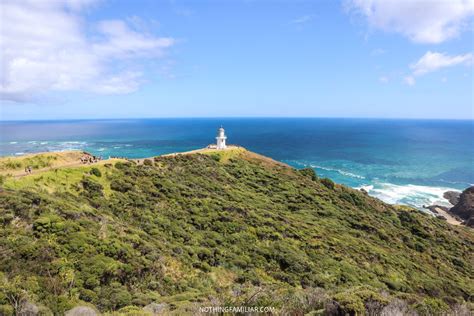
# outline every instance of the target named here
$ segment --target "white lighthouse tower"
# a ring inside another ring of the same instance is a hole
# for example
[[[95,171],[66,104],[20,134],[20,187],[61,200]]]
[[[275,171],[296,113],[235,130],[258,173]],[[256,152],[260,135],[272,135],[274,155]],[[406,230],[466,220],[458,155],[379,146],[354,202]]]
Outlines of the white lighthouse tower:
[[[225,135],[225,131],[223,127],[222,126],[218,129],[218,133],[216,138],[217,144],[216,148],[219,149],[224,149],[228,146],[226,146],[226,141],[227,137]]]

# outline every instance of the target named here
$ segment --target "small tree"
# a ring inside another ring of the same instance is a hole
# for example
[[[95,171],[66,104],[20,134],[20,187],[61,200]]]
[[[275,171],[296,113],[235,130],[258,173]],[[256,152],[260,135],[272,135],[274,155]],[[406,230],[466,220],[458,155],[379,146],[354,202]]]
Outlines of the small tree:
[[[90,172],[91,174],[96,176],[97,177],[101,177],[102,173],[101,172],[98,168],[94,167],[90,170]]]
[[[327,178],[324,178],[319,181],[323,184],[323,185],[329,189],[333,189],[335,188],[335,184],[331,179]]]
[[[304,168],[299,170],[299,172],[303,175],[310,178],[311,180],[316,181],[318,179],[315,170],[312,168]]]
[[[145,159],[143,163],[144,165],[149,166],[153,166],[153,161],[149,159]]]
[[[14,309],[16,315],[20,315],[21,310],[24,305],[28,302],[29,297],[27,289],[28,289],[34,292],[38,290],[38,285],[35,278],[25,278],[21,276],[16,276],[9,280],[4,274],[0,273],[0,292]]]

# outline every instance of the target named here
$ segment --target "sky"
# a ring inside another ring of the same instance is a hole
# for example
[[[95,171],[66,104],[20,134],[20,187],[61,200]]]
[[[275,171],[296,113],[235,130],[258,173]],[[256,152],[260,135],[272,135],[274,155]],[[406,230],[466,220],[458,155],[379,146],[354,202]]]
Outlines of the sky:
[[[2,0],[0,6],[0,54],[0,120],[185,117],[346,117],[474,119],[473,49],[474,0],[383,0],[301,1],[239,0],[217,1],[145,0]]]

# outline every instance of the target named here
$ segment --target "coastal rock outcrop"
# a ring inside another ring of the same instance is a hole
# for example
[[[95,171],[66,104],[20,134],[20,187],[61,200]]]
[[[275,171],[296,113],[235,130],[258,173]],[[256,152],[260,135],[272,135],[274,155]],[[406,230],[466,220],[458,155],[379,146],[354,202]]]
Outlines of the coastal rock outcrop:
[[[94,308],[87,306],[77,306],[72,309],[66,312],[65,315],[68,316],[95,316],[99,315]]]
[[[159,303],[161,304],[155,303],[154,302],[147,305],[143,308],[143,310],[150,313],[155,316],[156,315],[158,315],[162,313],[168,308],[168,304],[164,303]]]
[[[455,191],[448,191],[443,194],[443,197],[449,201],[452,205],[456,205],[459,201],[460,195],[462,193]]]
[[[465,220],[467,226],[474,227],[474,186],[471,186],[463,191],[460,195],[458,203],[453,207],[450,210],[451,213]]]
[[[39,314],[39,309],[37,305],[32,303],[33,302],[26,301],[21,304],[18,314],[24,316],[35,316]]]

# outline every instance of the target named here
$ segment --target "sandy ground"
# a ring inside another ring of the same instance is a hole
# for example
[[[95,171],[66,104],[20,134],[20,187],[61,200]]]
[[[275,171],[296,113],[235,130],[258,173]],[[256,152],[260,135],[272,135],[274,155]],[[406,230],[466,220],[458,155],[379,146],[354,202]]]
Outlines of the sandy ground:
[[[462,222],[457,219],[441,208],[437,207],[435,207],[433,208],[437,211],[438,215],[440,215],[446,218],[448,223],[454,225],[461,225]]]

